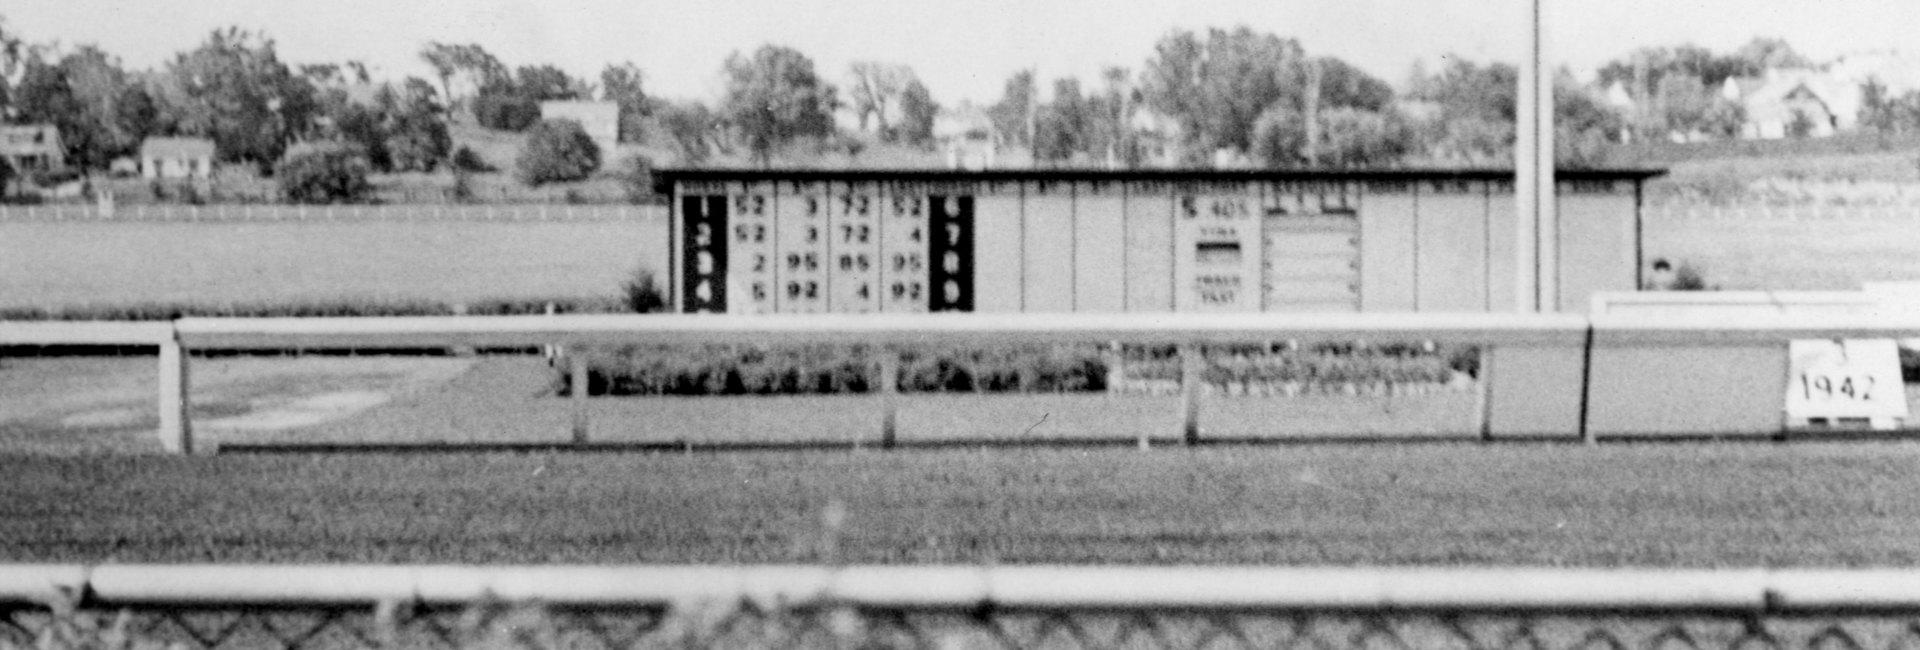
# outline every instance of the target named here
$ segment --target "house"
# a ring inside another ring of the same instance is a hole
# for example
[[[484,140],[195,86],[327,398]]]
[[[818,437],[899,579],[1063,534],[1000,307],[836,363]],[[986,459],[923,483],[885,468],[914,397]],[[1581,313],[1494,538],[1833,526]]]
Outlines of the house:
[[[140,146],[139,161],[142,177],[148,179],[184,179],[205,180],[211,178],[215,151],[215,144],[209,139],[184,137],[149,137]]]
[[[58,129],[50,124],[15,124],[0,126],[0,154],[17,176],[24,176],[28,173],[56,171],[65,168],[64,150]]]
[[[1746,116],[1740,137],[1750,139],[1776,139],[1789,136],[1822,137],[1854,127],[1861,104],[1861,94],[1858,86],[1820,70],[1799,69],[1795,70],[1769,70],[1764,77],[1729,78],[1722,86],[1721,96],[1742,105]]]
[[[999,145],[992,119],[984,109],[964,100],[957,107],[941,109],[936,116],[932,128],[935,141],[947,160],[947,166],[952,169],[983,169],[995,167],[999,164]]]
[[[619,106],[617,102],[607,101],[541,101],[540,108],[542,119],[570,119],[580,123],[587,133],[600,148],[603,162],[611,160],[614,150],[621,138],[621,126]]]

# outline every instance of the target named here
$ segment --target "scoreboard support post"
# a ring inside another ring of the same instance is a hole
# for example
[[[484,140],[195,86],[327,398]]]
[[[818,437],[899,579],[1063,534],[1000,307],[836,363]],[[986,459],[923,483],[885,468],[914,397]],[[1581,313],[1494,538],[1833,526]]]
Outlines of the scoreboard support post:
[[[889,348],[881,349],[877,374],[875,378],[877,385],[875,389],[881,402],[882,417],[881,430],[881,444],[883,449],[891,449],[896,445],[897,433],[897,417],[899,405],[899,351]]]
[[[589,438],[589,421],[588,404],[589,386],[588,365],[585,355],[581,353],[581,346],[571,346],[573,354],[568,355],[569,367],[569,392],[571,411],[571,436],[573,444],[585,444]]]
[[[1200,422],[1199,417],[1202,386],[1201,382],[1204,375],[1204,358],[1201,346],[1190,344],[1180,346],[1178,350],[1181,366],[1181,381],[1182,435],[1184,443],[1189,446],[1196,445],[1200,439]]]

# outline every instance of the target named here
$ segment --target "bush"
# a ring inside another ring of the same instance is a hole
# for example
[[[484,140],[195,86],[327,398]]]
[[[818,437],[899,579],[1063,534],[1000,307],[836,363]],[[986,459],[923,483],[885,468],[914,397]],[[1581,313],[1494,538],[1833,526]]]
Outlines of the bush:
[[[532,97],[509,91],[492,91],[484,90],[474,99],[473,110],[477,123],[487,128],[517,132],[525,130],[540,120],[540,108],[537,100]]]
[[[632,311],[638,313],[654,313],[667,311],[667,302],[663,291],[657,282],[653,271],[645,266],[637,268],[628,280],[623,284],[622,288],[627,307]]]
[[[638,205],[651,203],[659,199],[654,190],[653,165],[650,159],[643,155],[635,155],[626,159],[625,169],[621,179],[629,203]]]
[[[351,203],[366,201],[373,189],[368,179],[372,167],[364,152],[357,147],[342,143],[319,143],[296,146],[290,149],[275,168],[275,174],[283,194],[292,202],[314,204]]]
[[[525,184],[536,187],[547,183],[583,180],[599,167],[600,155],[598,147],[577,121],[564,119],[542,121],[531,130],[516,162],[517,177]]]
[[[482,173],[497,171],[497,169],[491,165],[475,151],[466,145],[462,145],[452,154],[451,164],[454,170],[458,171]]]

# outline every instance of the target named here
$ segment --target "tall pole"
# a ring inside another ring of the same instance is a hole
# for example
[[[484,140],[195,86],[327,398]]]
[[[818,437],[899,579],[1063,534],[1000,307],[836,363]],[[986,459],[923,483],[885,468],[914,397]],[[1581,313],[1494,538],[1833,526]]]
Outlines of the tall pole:
[[[1523,313],[1558,311],[1558,245],[1554,167],[1553,86],[1551,72],[1543,57],[1544,41],[1541,0],[1526,0],[1528,11],[1528,38],[1518,81],[1515,165],[1516,180],[1515,279],[1516,310]]]

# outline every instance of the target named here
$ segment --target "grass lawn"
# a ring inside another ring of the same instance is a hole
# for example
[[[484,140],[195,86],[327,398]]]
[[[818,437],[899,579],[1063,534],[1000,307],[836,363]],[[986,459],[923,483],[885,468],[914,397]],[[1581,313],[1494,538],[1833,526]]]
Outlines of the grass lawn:
[[[966,450],[830,453],[650,454],[340,455],[169,457],[0,455],[0,557],[9,561],[296,562],[806,562],[823,560],[823,510],[836,501],[846,507],[848,524],[835,535],[843,560],[855,562],[1278,563],[1318,564],[1751,566],[1914,565],[1920,558],[1919,443],[1847,444],[1447,445],[1066,450]]]
[[[663,271],[667,257],[665,220],[484,223],[426,220],[287,223],[96,223],[0,222],[0,277],[7,278],[0,305],[47,306],[177,301],[201,303],[321,300],[335,298],[461,300],[527,297],[612,296],[638,264]]]
[[[1722,220],[1651,220],[1645,225],[1644,252],[1649,264],[1657,258],[1689,262],[1703,271],[1707,283],[1729,290],[1859,290],[1863,281],[1920,280],[1920,215],[1913,219],[1777,220],[1737,222]]]

